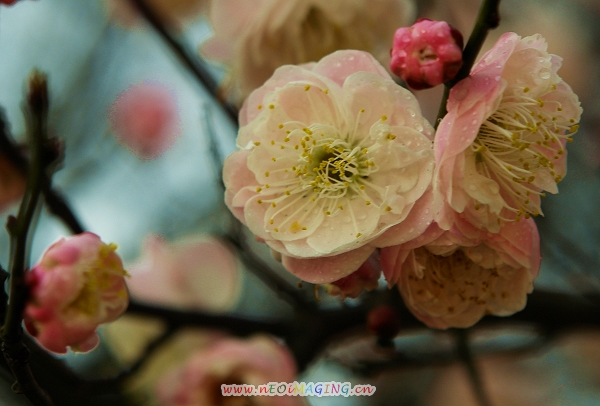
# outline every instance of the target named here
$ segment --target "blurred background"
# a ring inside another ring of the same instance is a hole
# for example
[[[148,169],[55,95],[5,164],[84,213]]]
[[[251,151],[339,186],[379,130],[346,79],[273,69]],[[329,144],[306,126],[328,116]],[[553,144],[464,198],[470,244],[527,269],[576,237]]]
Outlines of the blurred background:
[[[147,23],[101,0],[24,0],[11,7],[0,7],[0,100],[15,139],[23,140],[25,129],[21,108],[26,78],[33,67],[48,73],[50,92],[50,134],[64,141],[64,159],[53,179],[87,229],[101,236],[104,242],[115,242],[134,279],[147,281],[134,292],[140,297],[184,308],[197,307],[252,316],[285,317],[292,310],[236,259],[229,263],[232,277],[226,282],[218,281],[214,270],[201,285],[183,293],[174,288],[151,298],[151,278],[143,260],[157,247],[151,241],[172,246],[226,234],[232,223],[223,202],[218,162],[235,149],[236,126]],[[545,217],[536,218],[541,236],[543,261],[535,288],[576,294],[584,298],[600,293],[600,98],[600,2],[596,0],[504,0],[501,4],[501,26],[489,36],[486,49],[505,31],[516,31],[521,37],[540,32],[549,42],[549,52],[564,58],[559,74],[579,96],[584,111],[579,132],[569,147],[568,174],[559,187],[560,193],[544,199]],[[474,342],[485,387],[494,405],[600,405],[600,325],[563,332],[550,342],[538,346],[534,329],[518,324],[498,330],[478,330]],[[452,346],[450,334],[423,329],[402,331],[394,344],[416,361],[362,376],[351,362],[353,355],[369,355],[371,341],[338,342],[309,367],[297,380],[369,383],[378,387],[374,397],[308,399],[311,405],[477,405],[464,367],[445,360],[443,354]],[[143,160],[123,145],[111,120],[111,106],[129,87],[145,83],[167,90],[176,108],[177,130],[172,147],[153,160]],[[94,378],[107,377],[132,364],[150,338],[160,333],[160,321],[128,317],[102,330],[102,346],[87,355],[69,354],[64,359],[81,374]],[[124,389],[130,404],[154,405],[153,384],[165,370],[183,361],[188,351],[209,341],[216,332],[184,331],[171,340]],[[480,0],[423,0],[415,2],[416,16],[449,21],[468,39]],[[34,263],[49,244],[70,233],[57,219],[41,211],[30,256]],[[177,35],[194,51],[211,36],[211,25],[201,11],[182,23]],[[427,119],[434,122],[442,92],[437,88],[417,93]],[[226,291],[227,299],[198,303],[182,300],[207,288]],[[265,247],[255,244],[256,252],[294,286],[298,281],[280,269]],[[4,373],[0,404],[28,403],[10,394],[10,377]],[[8,235],[0,232],[0,264],[8,262]],[[321,306],[352,306],[355,301],[323,298]],[[217,81],[226,76],[224,67],[213,62],[208,69]],[[312,288],[305,286],[301,292],[311,298]],[[219,261],[213,265],[220,272],[225,265]],[[509,351],[513,348],[532,348],[526,351]],[[14,206],[1,218],[16,211]]]

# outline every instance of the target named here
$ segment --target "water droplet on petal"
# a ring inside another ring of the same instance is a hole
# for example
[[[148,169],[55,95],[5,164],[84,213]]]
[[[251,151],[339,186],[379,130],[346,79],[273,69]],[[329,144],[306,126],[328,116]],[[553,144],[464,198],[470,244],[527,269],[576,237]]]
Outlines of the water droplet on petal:
[[[423,131],[423,126],[419,123],[415,123],[414,126],[417,131]]]
[[[409,108],[406,110],[408,114],[412,117],[415,117],[416,116],[416,112],[411,108]]]
[[[474,184],[470,184],[469,187],[469,189],[473,191],[477,190],[477,188]]]
[[[544,80],[546,80],[550,78],[551,74],[551,72],[547,69],[541,69],[539,73],[539,77]]]

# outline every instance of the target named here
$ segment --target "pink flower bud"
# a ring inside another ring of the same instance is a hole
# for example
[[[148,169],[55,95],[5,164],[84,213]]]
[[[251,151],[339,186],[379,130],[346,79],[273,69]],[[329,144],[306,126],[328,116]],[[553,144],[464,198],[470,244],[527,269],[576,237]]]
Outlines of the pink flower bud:
[[[344,299],[347,297],[354,298],[358,297],[363,290],[363,289],[369,291],[377,288],[379,279],[381,275],[381,268],[373,254],[369,259],[362,264],[356,271],[345,277],[333,282],[328,285],[328,293],[332,296],[340,296]]]
[[[149,160],[157,158],[171,147],[181,132],[179,116],[175,99],[169,90],[163,85],[142,83],[129,87],[125,92],[121,93],[112,106],[109,113],[111,129],[114,133],[118,143],[124,146],[141,160]]]
[[[413,89],[419,90],[436,86],[454,78],[462,65],[462,53],[463,41],[461,33],[443,21],[435,21],[423,18],[418,20],[410,27],[399,28],[394,35],[394,41],[391,56],[390,69],[404,80]]]
[[[400,319],[397,311],[392,307],[384,305],[373,309],[369,312],[367,320],[367,326],[369,331],[381,338],[388,339],[392,339],[397,335],[401,328]]]
[[[48,248],[37,265],[32,268],[27,275],[27,283],[30,289],[30,296],[24,312],[25,327],[30,334],[34,336],[43,347],[57,353],[65,353],[68,347],[77,352],[91,351],[100,342],[95,329],[101,324],[115,320],[128,306],[128,294],[124,279],[127,274],[123,267],[121,259],[115,252],[116,246],[112,244],[104,244],[97,235],[87,232],[68,238],[63,238]]]

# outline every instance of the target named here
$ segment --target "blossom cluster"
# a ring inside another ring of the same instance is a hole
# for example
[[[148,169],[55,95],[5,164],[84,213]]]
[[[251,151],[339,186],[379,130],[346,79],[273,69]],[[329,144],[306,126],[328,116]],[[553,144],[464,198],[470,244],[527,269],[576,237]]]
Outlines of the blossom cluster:
[[[451,88],[446,113],[436,132],[423,116],[414,94],[396,84],[374,57],[363,51],[337,51],[312,64],[279,67],[268,80],[249,95],[240,111],[239,149],[226,159],[223,176],[226,186],[225,200],[234,215],[281,257],[284,268],[304,281],[328,285],[331,293],[355,298],[363,288],[376,289],[381,270],[371,264],[378,260],[389,286],[397,286],[410,310],[427,325],[438,328],[471,326],[486,314],[509,315],[523,308],[540,266],[539,235],[532,217],[542,213],[540,202],[546,192],[555,193],[566,172],[566,146],[576,131],[581,112],[578,98],[557,74],[562,59],[548,53],[546,41],[539,35],[522,38],[514,33],[506,33],[474,66],[469,76]],[[431,35],[438,62],[434,66],[406,62],[405,67],[415,66],[437,85],[450,77],[434,69],[452,69],[454,75],[461,62],[443,63],[451,53],[445,44],[457,46],[456,33],[444,26],[440,36]],[[417,41],[415,57],[420,58],[426,38],[409,32],[403,42]],[[442,36],[455,38],[444,42]],[[433,22],[419,22],[438,27]]]

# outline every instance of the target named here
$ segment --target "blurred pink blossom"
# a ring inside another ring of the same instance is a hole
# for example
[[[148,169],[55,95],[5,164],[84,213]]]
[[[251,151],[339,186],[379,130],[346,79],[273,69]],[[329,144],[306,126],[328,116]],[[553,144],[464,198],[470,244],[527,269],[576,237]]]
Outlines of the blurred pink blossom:
[[[132,276],[128,282],[129,291],[133,297],[154,303],[185,308],[197,308],[218,311],[228,310],[236,304],[241,292],[241,280],[240,265],[232,251],[224,242],[207,235],[190,236],[168,244],[160,236],[151,235],[146,238],[141,258],[134,264],[128,267]]]
[[[390,67],[392,72],[403,79],[412,88],[418,90],[425,89],[439,85],[455,77],[462,65],[462,56],[463,38],[459,31],[455,29],[445,22],[421,18],[413,26],[400,28],[395,32],[391,56]]]
[[[96,330],[99,325],[116,319],[126,310],[128,303],[128,294],[124,278],[127,274],[118,255],[114,244],[104,244],[97,235],[87,232],[67,238],[63,238],[48,248],[39,262],[27,273],[27,283],[30,289],[30,295],[24,313],[24,320],[27,331],[36,338],[41,345],[52,352],[65,353],[68,347],[77,352],[86,352],[91,350],[98,344],[99,340]]]
[[[437,166],[434,184],[437,211],[436,220],[444,230],[450,228],[457,211],[478,227],[497,233],[503,222],[541,214],[540,197],[544,196],[543,189],[553,194],[558,192],[557,185],[566,173],[566,143],[575,132],[582,111],[577,97],[557,74],[562,58],[547,53],[547,42],[539,35],[522,38],[514,33],[505,33],[474,67],[470,75],[452,88],[447,106],[448,110],[437,131],[434,148]]]
[[[300,279],[313,283],[328,283],[342,278],[357,270],[378,246],[398,244],[420,235],[431,220],[427,194],[433,170],[432,141],[432,128],[421,115],[417,101],[410,92],[395,84],[383,67],[368,53],[360,51],[338,51],[309,66],[285,66],[278,69],[271,79],[249,96],[240,113],[240,128],[237,143],[240,148],[225,160],[223,176],[226,187],[226,203],[235,216],[273,249],[281,253],[283,265]]]
[[[382,248],[381,253],[383,270],[390,286],[397,284],[407,306],[415,316],[429,326],[442,329],[450,327],[470,327],[486,314],[507,316],[525,308],[527,294],[533,290],[533,280],[537,277],[540,263],[539,235],[533,218],[505,224],[497,234],[480,231],[467,222],[457,223],[448,231],[444,231],[434,224],[422,235],[423,239],[392,247]]]
[[[415,8],[412,0],[253,0],[221,0],[211,2],[209,14],[214,33],[200,48],[208,58],[224,63],[231,68],[230,89],[235,99],[242,100],[267,80],[278,67],[289,64],[299,64],[316,61],[337,50],[348,49],[364,50],[371,53],[382,63],[387,65],[394,32],[398,26],[409,24],[413,19]]]
[[[259,385],[271,382],[294,382],[296,378],[296,368],[293,358],[286,348],[269,337],[263,336],[256,336],[246,340],[229,338],[219,341],[210,347],[191,354],[188,362],[179,369],[168,374],[159,383],[157,387],[158,399],[166,406],[215,406],[225,404],[221,391],[221,384],[242,384]],[[252,404],[267,406],[293,406],[303,404],[301,398],[290,396],[262,396],[243,399],[248,400],[252,399]],[[233,400],[242,398],[229,398]]]
[[[0,4],[9,5],[9,6],[14,4],[19,0],[0,0]]]
[[[114,133],[118,143],[127,148],[141,160],[149,160],[157,158],[173,146],[181,131],[181,125],[175,97],[170,90],[161,84],[142,83],[130,86],[127,90],[120,94],[111,107],[109,114],[111,129]]]
[[[0,154],[0,213],[6,210],[11,205],[22,197],[25,191],[26,184],[26,180],[24,176],[16,170],[16,168],[8,161],[4,155]]]

